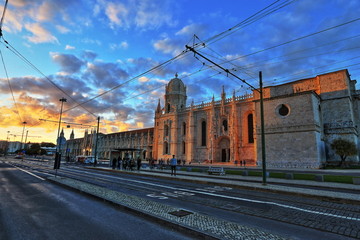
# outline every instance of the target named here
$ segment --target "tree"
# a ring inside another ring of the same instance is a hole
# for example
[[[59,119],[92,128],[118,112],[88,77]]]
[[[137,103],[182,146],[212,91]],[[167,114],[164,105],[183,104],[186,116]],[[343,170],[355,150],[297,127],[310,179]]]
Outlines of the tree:
[[[30,147],[27,151],[27,154],[30,155],[35,155],[39,154],[40,150],[41,150],[40,148],[40,144],[38,143],[33,143],[33,145],[32,143]]]
[[[57,146],[53,143],[42,142],[41,145],[41,147],[54,147]]]
[[[341,160],[339,164],[339,166],[342,166],[348,156],[353,156],[357,154],[358,152],[356,145],[352,142],[347,140],[338,138],[339,139],[336,139],[332,142],[331,147],[335,152],[336,154],[340,156]]]

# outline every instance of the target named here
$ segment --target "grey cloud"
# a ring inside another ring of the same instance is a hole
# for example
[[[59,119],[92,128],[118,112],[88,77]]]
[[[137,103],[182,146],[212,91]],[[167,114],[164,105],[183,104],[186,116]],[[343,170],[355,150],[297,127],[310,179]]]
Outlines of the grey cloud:
[[[60,65],[61,70],[67,73],[71,74],[79,72],[82,66],[84,66],[85,63],[81,60],[75,56],[71,54],[67,54],[53,53],[52,56],[53,61],[58,64]]]
[[[127,72],[124,70],[117,64],[111,63],[107,63],[97,62],[92,64],[88,64],[88,67],[84,76],[84,77],[88,76],[87,77],[94,82],[97,86],[102,87],[108,88],[113,87],[121,83],[122,80],[126,80],[129,76]]]

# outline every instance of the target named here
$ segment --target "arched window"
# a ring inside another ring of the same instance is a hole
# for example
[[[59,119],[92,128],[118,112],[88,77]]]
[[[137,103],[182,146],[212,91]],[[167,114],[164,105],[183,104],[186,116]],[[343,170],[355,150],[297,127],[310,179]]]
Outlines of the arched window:
[[[247,123],[248,127],[248,143],[254,143],[254,137],[253,122],[253,114],[249,114],[247,118],[248,124]]]
[[[164,134],[165,136],[169,136],[169,129],[168,125],[165,125],[164,130]]]
[[[228,129],[228,122],[225,118],[225,120],[223,120],[222,127],[223,125],[223,130],[226,132]]]
[[[187,123],[183,122],[183,134],[185,137],[186,133],[186,124]]]
[[[186,145],[184,140],[182,143],[183,150],[182,148],[183,152],[184,155],[186,152]]]
[[[168,142],[164,142],[164,154],[169,154],[169,146]]]
[[[206,121],[202,121],[201,126],[201,146],[206,146],[206,140],[207,136],[206,127]]]
[[[171,106],[169,102],[167,105],[167,112],[169,113],[171,109]]]

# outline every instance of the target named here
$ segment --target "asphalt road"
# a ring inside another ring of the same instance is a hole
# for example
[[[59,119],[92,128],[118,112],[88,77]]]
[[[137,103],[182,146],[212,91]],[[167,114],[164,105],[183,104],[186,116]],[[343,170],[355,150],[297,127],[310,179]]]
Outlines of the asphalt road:
[[[85,169],[81,167],[63,165],[58,172],[59,176],[65,176],[88,182],[127,194],[149,199],[170,205],[187,209],[187,210],[215,216],[225,220],[256,228],[293,239],[347,239],[347,236],[357,236],[360,230],[360,206],[308,198],[296,196],[283,195],[279,193],[262,192],[203,184],[177,181],[173,180],[133,175],[122,172],[106,172],[95,170]],[[16,164],[20,167],[38,175],[44,177],[54,174],[51,164],[24,161]]]
[[[124,212],[111,205],[75,192],[50,183],[11,166],[0,162],[0,239],[5,240],[19,240],[24,239],[28,240],[57,239],[139,239],[193,239],[188,236],[151,222],[145,220],[138,216]]]

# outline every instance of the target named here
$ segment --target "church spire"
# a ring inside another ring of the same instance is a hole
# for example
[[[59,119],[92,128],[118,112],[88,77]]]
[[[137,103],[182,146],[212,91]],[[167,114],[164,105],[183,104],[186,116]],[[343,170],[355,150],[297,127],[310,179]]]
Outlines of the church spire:
[[[156,108],[156,113],[160,113],[161,112],[161,108],[160,99],[158,101],[157,110]]]
[[[74,131],[73,129],[70,135],[70,139],[74,139]]]

